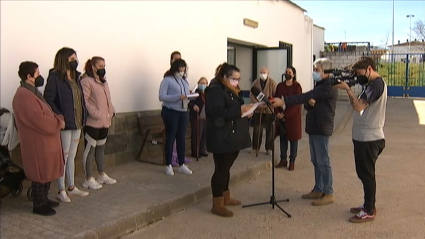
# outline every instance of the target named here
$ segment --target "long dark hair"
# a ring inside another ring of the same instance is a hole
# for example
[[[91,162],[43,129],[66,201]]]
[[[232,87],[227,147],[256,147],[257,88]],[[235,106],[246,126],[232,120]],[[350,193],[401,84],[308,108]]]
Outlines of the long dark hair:
[[[239,95],[240,91],[240,89],[232,86],[223,78],[226,77],[228,78],[232,76],[234,72],[240,72],[239,68],[236,67],[236,66],[228,64],[229,63],[225,63],[221,64],[221,67],[216,68],[218,69],[219,68],[218,72],[215,78],[216,80],[227,87],[234,93],[237,95]]]
[[[294,75],[293,79],[292,77],[293,82],[294,82],[298,81],[296,79],[296,69],[292,66],[288,66],[287,68],[291,69]]]
[[[165,76],[174,76],[174,74],[179,72],[179,68],[182,67],[188,68],[186,62],[182,59],[178,59],[173,62],[169,71],[167,72],[166,72]],[[185,76],[183,76],[183,79],[185,79]],[[185,71],[186,73],[186,68]]]
[[[75,79],[76,73],[75,75],[75,71],[72,71],[69,64],[69,57],[76,53],[76,51],[71,48],[65,47],[64,47],[58,51],[55,56],[53,70],[58,73],[59,73],[59,75],[65,79],[66,79],[67,70],[70,70],[70,74],[72,79]]]

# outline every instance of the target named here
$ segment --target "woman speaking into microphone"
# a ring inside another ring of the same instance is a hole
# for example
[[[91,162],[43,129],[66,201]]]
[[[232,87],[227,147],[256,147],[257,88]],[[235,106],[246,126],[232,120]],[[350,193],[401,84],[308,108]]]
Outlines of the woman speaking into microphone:
[[[234,206],[241,205],[240,201],[231,198],[229,189],[230,169],[238,155],[240,150],[251,147],[251,141],[249,131],[248,119],[252,114],[247,117],[242,118],[242,114],[248,111],[253,105],[244,105],[244,101],[242,95],[238,86],[240,78],[240,70],[235,66],[224,63],[218,72],[215,79],[206,90],[206,101],[205,105],[207,124],[207,150],[212,153],[215,165],[215,170],[211,180],[211,185],[213,197],[213,205],[211,211],[213,214],[225,217],[229,217],[233,216],[233,212],[227,209],[225,206]]]

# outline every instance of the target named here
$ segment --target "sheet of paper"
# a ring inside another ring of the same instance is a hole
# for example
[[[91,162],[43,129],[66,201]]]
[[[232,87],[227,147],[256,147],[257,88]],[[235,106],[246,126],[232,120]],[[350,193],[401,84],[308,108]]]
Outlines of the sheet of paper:
[[[263,105],[266,103],[264,102],[256,102],[258,103],[254,103],[253,105],[254,106],[249,109],[251,110],[249,110],[242,115],[242,118],[247,116],[253,113],[258,106]]]
[[[187,97],[188,99],[195,98],[199,96],[199,93],[195,93],[187,95]]]

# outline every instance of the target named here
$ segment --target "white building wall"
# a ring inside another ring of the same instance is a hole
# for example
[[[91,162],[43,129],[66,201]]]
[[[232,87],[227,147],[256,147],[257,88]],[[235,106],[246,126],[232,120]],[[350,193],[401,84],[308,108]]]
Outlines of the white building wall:
[[[227,59],[227,38],[237,39],[271,47],[277,47],[280,40],[293,44],[293,65],[297,68],[299,80],[305,92],[312,88],[311,77],[312,62],[305,59],[312,59],[311,24],[306,22],[302,10],[285,1],[260,1],[255,1],[27,1],[1,1],[1,106],[11,108],[11,102],[19,82],[17,71],[20,62],[28,60],[38,62],[42,75],[47,79],[48,71],[53,65],[54,56],[60,48],[67,46],[76,50],[80,62],[78,70],[82,72],[85,61],[96,54],[106,59],[106,70],[114,104],[118,112],[127,112],[160,109],[161,104],[158,99],[158,89],[164,73],[169,67],[169,58],[172,51],[179,50],[190,67],[189,80],[192,88],[201,75],[211,79],[217,66]],[[243,18],[248,18],[259,22],[259,27],[254,29],[243,25]]]
[[[314,25],[313,28],[313,55],[317,56],[316,57],[316,59],[320,58],[320,54],[321,50],[323,53],[324,49],[325,29],[316,25]]]

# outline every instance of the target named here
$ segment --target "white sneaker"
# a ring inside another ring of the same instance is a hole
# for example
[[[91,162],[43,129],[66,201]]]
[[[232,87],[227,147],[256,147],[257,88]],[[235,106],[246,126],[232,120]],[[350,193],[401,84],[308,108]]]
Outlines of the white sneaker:
[[[178,172],[185,174],[192,174],[192,172],[184,163],[183,165],[179,167]]]
[[[97,183],[98,182],[101,184],[114,184],[118,181],[116,180],[111,178],[105,173],[102,174],[104,175],[99,175],[97,179]]]
[[[165,167],[165,173],[168,175],[173,176],[174,174],[173,168],[172,165],[169,165]]]
[[[102,188],[102,185],[100,184],[92,177],[92,178],[88,179],[90,180],[85,180],[85,181],[82,186],[85,188],[90,189],[98,189]]]
[[[75,186],[74,187],[72,190],[67,190],[69,195],[81,196],[85,196],[89,195],[89,192],[82,191],[80,190]]]
[[[60,191],[57,197],[57,198],[60,202],[67,203],[71,202],[71,199],[70,199],[65,191]]]

